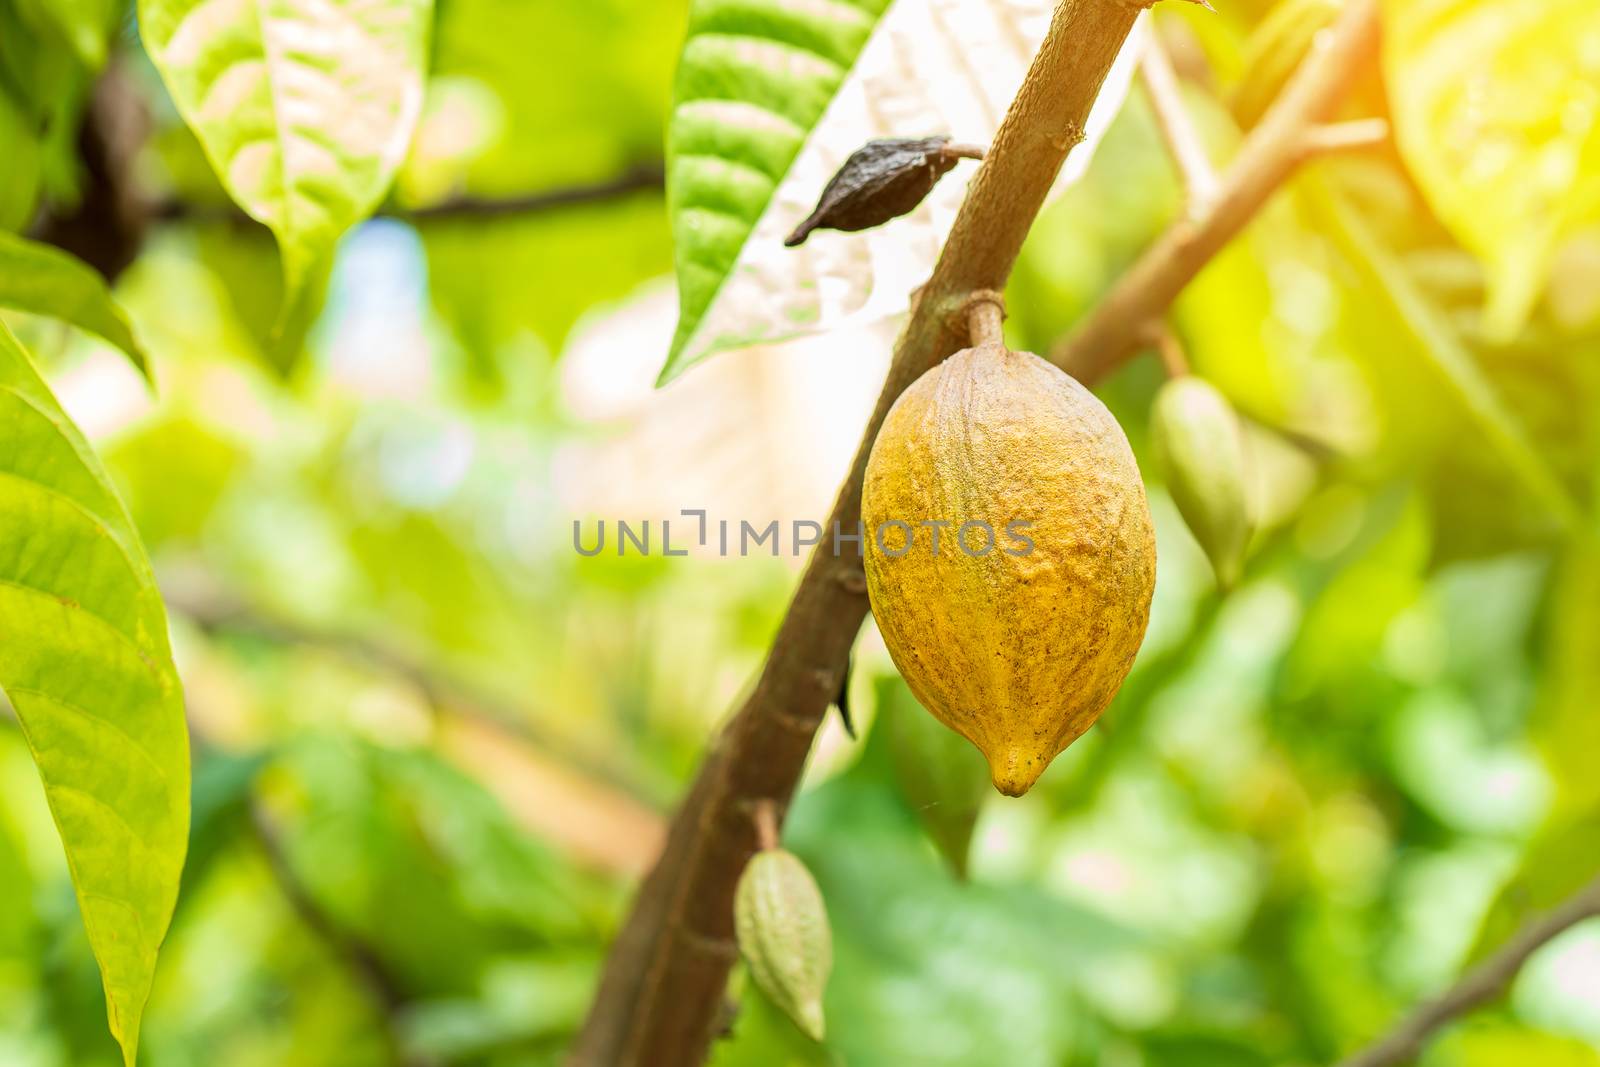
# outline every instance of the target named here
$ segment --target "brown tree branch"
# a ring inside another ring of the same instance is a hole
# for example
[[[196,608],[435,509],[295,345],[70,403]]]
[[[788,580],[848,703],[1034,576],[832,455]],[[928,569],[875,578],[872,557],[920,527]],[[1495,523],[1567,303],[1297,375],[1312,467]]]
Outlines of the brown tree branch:
[[[260,802],[252,798],[249,807],[249,823],[276,886],[302,925],[344,965],[371,1001],[382,1022],[382,1034],[392,1061],[398,1067],[436,1067],[431,1059],[407,1053],[397,1030],[397,1021],[410,1001],[400,981],[371,947],[353,934],[327,912],[301,880],[283,847],[276,828]]]
[[[1318,126],[1333,112],[1375,49],[1379,25],[1376,0],[1352,0],[1334,24],[1317,36],[1310,52],[1275,103],[1245,141],[1234,161],[1223,174],[1215,198],[1201,217],[1178,221],[1134,264],[1075,331],[1051,352],[1052,360],[1082,381],[1096,380],[1140,345],[1149,324],[1159,318],[1197,273],[1254,217],[1260,208],[1305,158],[1306,132]]]
[[[1503,948],[1463,976],[1457,984],[1440,996],[1423,1004],[1378,1042],[1341,1062],[1338,1067],[1394,1067],[1415,1058],[1432,1035],[1444,1025],[1500,996],[1535,952],[1568,929],[1588,919],[1600,917],[1600,878],[1596,878],[1553,911],[1523,927]]]
[[[586,1067],[693,1067],[707,1054],[736,947],[732,935],[732,896],[742,869],[757,846],[750,805],[766,799],[781,813],[799,781],[816,729],[837,691],[857,629],[868,610],[859,550],[839,555],[837,538],[811,556],[755,690],[716,741],[669,834],[665,853],[643,887],[611,957],[572,1058]],[[830,530],[856,533],[863,473],[872,442],[891,404],[913,380],[967,343],[964,306],[974,291],[1003,289],[1021,245],[1068,152],[1081,140],[1089,111],[1143,4],[1126,0],[1066,0],[1056,8],[1048,34],[972,183],[930,280],[920,289],[849,475],[836,500]]]
[[[1374,148],[1387,143],[1390,137],[1389,121],[1380,117],[1363,119],[1330,123],[1313,127],[1307,130],[1302,140],[1301,149],[1303,158],[1308,159],[1331,154]]]
[[[209,575],[186,574],[175,570],[162,575],[163,598],[168,609],[209,635],[228,633],[256,638],[276,645],[317,647],[347,660],[399,678],[414,687],[437,710],[445,711],[535,749],[552,752],[571,770],[645,811],[651,807],[647,792],[617,766],[534,725],[527,711],[393,645],[358,635],[311,628],[287,620],[266,616],[229,592],[215,588]]]
[[[660,191],[664,185],[664,165],[658,161],[636,164],[616,176],[597,181],[502,197],[457,196],[417,208],[403,208],[391,204],[378,209],[376,216],[415,222],[447,220],[474,220],[485,221],[607,201],[642,191]],[[196,221],[232,221],[251,226],[260,225],[231,204],[203,205],[177,199],[167,199],[147,208],[151,220],[165,222]]]
[[[1217,193],[1218,178],[1199,132],[1187,111],[1178,77],[1157,31],[1151,26],[1138,69],[1160,133],[1185,187],[1186,211],[1192,219],[1203,217]]]

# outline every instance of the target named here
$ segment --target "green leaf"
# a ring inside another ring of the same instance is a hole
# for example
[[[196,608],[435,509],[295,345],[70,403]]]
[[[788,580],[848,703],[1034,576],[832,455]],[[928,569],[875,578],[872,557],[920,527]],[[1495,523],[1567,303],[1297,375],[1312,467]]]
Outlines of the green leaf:
[[[1468,956],[1469,964],[1480,962],[1509,941],[1528,921],[1557,907],[1596,876],[1595,856],[1600,855],[1600,807],[1554,822],[1534,839],[1515,874],[1498,892],[1483,920]]]
[[[1595,840],[1600,843],[1600,781],[1594,771],[1594,754],[1600,751],[1600,715],[1596,712],[1595,695],[1600,692],[1600,550],[1589,541],[1573,546],[1556,568],[1550,584],[1545,662],[1540,682],[1540,694],[1530,731],[1555,782],[1557,809],[1563,814],[1582,812],[1595,821]]]
[[[115,303],[101,276],[74,256],[53,247],[8,233],[0,233],[0,306],[66,321],[97,335],[124,351],[147,380],[152,380],[147,356],[139,345],[124,313]]]
[[[1326,219],[1330,235],[1368,276],[1371,291],[1378,294],[1410,336],[1418,353],[1431,367],[1524,487],[1569,531],[1578,529],[1583,521],[1581,509],[1535,445],[1519,419],[1507,405],[1442,313],[1432,304],[1368,224],[1334,192],[1316,183],[1308,183],[1309,197]]]
[[[1399,148],[1435,212],[1463,245],[1485,260],[1491,288],[1484,319],[1489,337],[1504,341],[1515,335],[1536,303],[1558,246],[1581,226],[1600,219],[1600,84],[1593,55],[1600,46],[1600,7],[1591,0],[1384,0],[1384,66]]]
[[[108,40],[121,12],[120,0],[17,0],[17,5],[35,25],[50,25],[70,46],[79,61],[91,70],[98,70],[106,61]]]
[[[969,846],[983,805],[991,794],[991,781],[985,761],[972,744],[937,720],[921,706],[899,675],[884,675],[875,680],[878,713],[887,736],[895,781],[908,805],[915,811],[932,841],[958,878],[967,877]]]
[[[23,108],[0,86],[0,145],[4,145],[8,158],[6,166],[0,170],[0,230],[11,231],[21,229],[32,220],[40,188],[42,145]]]
[[[0,326],[0,554],[0,681],[27,738],[63,843],[87,931],[105,985],[110,1027],[133,1065],[143,1007],[149,994],[157,955],[175,905],[188,832],[189,764],[182,692],[168,644],[165,610],[137,534],[98,461],[9,332]]]
[[[286,317],[345,229],[376,209],[404,156],[420,109],[432,0],[139,0],[140,21],[146,47],[187,124],[194,130],[219,178],[241,208],[274,231],[283,257]]]
[[[887,4],[887,0],[837,0],[801,6],[781,0],[694,0],[677,77],[668,134],[668,199],[676,250],[680,317],[661,381],[670,379],[686,367],[685,350],[778,185],[850,69]]]

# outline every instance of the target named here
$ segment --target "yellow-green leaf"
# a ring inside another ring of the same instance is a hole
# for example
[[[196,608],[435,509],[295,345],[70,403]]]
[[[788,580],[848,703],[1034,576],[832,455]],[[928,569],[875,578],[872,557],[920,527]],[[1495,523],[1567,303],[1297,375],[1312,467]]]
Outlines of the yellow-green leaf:
[[[1556,248],[1578,228],[1600,220],[1600,4],[1588,0],[1384,0],[1384,64],[1398,143],[1408,166],[1436,213],[1462,244],[1482,258],[1489,272],[1490,294],[1484,318],[1488,335],[1503,340],[1515,335],[1540,295]]]
[[[132,1066],[157,955],[174,907],[186,848],[189,812],[189,762],[182,693],[170,652],[164,608],[137,533],[98,461],[9,332],[0,326],[0,685],[22,726],[62,840],[84,922],[105,986],[110,1028]]]
[[[1371,289],[1394,316],[1413,350],[1436,372],[1441,383],[1530,494],[1568,532],[1582,528],[1583,512],[1518,418],[1452,328],[1448,319],[1434,307],[1368,223],[1335,193],[1319,183],[1307,184],[1308,200],[1323,215],[1327,231],[1371,282]]]
[[[275,232],[283,260],[287,312],[344,231],[377,208],[405,154],[421,104],[432,0],[140,0],[139,13],[144,43],[186,122],[195,132],[218,176],[240,207]]]
[[[148,380],[151,374],[146,355],[137,342],[127,318],[114,301],[102,278],[90,267],[62,250],[0,231],[0,306],[66,321],[99,336],[123,350]]]

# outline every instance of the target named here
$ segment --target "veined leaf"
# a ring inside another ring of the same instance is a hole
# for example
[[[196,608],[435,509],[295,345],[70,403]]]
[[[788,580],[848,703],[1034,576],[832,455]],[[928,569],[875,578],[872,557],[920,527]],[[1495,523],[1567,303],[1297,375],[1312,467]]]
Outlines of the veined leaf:
[[[1411,337],[1417,351],[1430,365],[1526,489],[1569,532],[1583,524],[1583,513],[1569,491],[1545,460],[1515,413],[1510,409],[1441,312],[1435,308],[1360,215],[1340,200],[1338,194],[1321,185],[1310,183],[1311,200],[1327,219],[1330,234],[1345,248],[1354,263],[1369,276],[1372,290],[1380,295]]]
[[[956,141],[984,143],[991,140],[1047,28],[1055,4],[1047,0],[831,0],[800,4],[787,0],[694,0],[677,79],[668,139],[668,199],[676,252],[680,313],[662,382],[714,352],[886,317],[906,310],[910,291],[926,279],[976,166],[965,163],[940,183],[918,209],[880,229],[854,235],[819,231],[798,249],[784,248],[784,239],[811,210],[828,180],[851,153],[871,139],[949,135]],[[1065,167],[1057,188],[1079,176],[1125,97],[1142,35],[1135,33],[1105,83],[1081,144]]]
[[[136,1054],[141,1014],[151,986],[157,954],[174,909],[186,846],[189,813],[189,762],[181,687],[171,658],[164,607],[136,532],[98,461],[9,332],[0,326],[0,686],[12,704],[39,770],[70,868],[81,911],[105,986],[110,1027],[131,1067]]]
[[[151,373],[147,358],[134,336],[126,316],[115,303],[105,283],[93,269],[71,255],[56,248],[7,233],[0,233],[0,306],[63,320],[93,333],[122,349],[149,381]]]
[[[275,232],[283,260],[286,311],[291,308],[315,270],[328,258],[343,231],[375,209],[404,157],[420,107],[432,0],[140,0],[139,11],[144,43],[186,122],[195,132],[219,178],[242,209]]]
[[[1578,228],[1600,220],[1600,38],[1600,3],[1582,0],[1384,0],[1384,63],[1399,148],[1435,212],[1461,243],[1485,261],[1491,287],[1485,322],[1489,336],[1503,340],[1515,335],[1540,295],[1556,248]]]

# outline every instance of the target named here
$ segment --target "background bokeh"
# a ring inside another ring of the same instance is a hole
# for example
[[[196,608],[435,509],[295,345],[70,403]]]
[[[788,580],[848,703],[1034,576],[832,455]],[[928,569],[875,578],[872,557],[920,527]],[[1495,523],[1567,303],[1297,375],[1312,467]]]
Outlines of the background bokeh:
[[[269,235],[235,215],[138,48],[130,15],[96,97],[81,76],[61,107],[129,107],[148,131],[127,164],[143,196],[161,205],[115,289],[154,360],[161,389],[152,396],[117,352],[53,322],[8,315],[122,488],[167,593],[197,751],[191,859],[147,1018],[143,1061],[155,1067],[555,1064],[577,1027],[627,900],[712,732],[754,677],[801,563],[790,556],[582,557],[572,550],[572,522],[662,520],[694,507],[735,523],[824,517],[886,365],[894,323],[721,356],[656,391],[675,311],[661,173],[662,134],[686,3],[440,0],[426,110],[385,214],[347,235],[319,302],[278,330],[278,261]],[[1243,583],[1224,597],[1159,483],[1145,428],[1159,363],[1136,358],[1101,387],[1150,477],[1161,565],[1151,633],[1112,711],[1021,800],[984,803],[965,882],[950,874],[896,780],[882,723],[917,712],[869,623],[857,653],[851,698],[862,739],[827,725],[786,836],[820,880],[837,942],[825,1047],[807,1041],[750,985],[716,1064],[1185,1066],[1329,1063],[1600,868],[1600,550],[1551,520],[1393,296],[1396,278],[1450,323],[1560,485],[1592,512],[1600,457],[1600,227],[1568,241],[1528,323],[1509,339],[1480,330],[1484,272],[1433,217],[1390,148],[1312,166],[1185,292],[1172,319],[1191,361],[1248,416],[1261,528]],[[20,732],[0,717],[0,1065],[98,1067],[119,1062],[58,842]],[[1009,292],[1012,343],[1045,352],[1180,209],[1180,191],[1141,95],[1135,91],[1084,179],[1039,219]],[[1452,1029],[1424,1059],[1428,1067],[1600,1067],[1600,927],[1589,923],[1540,952],[1504,1001]],[[1163,10],[1159,22],[1219,160],[1240,138],[1236,86],[1266,4],[1228,2],[1220,14]],[[45,204],[70,206],[86,184],[69,131],[37,145]],[[527,200],[517,211],[417,213],[463,198]],[[1375,72],[1350,113],[1378,114],[1385,98]]]

